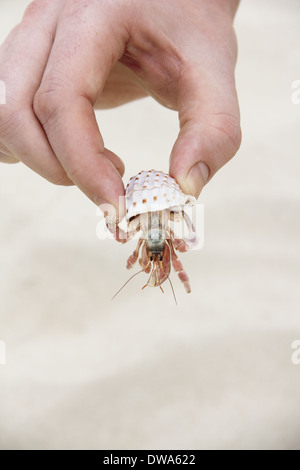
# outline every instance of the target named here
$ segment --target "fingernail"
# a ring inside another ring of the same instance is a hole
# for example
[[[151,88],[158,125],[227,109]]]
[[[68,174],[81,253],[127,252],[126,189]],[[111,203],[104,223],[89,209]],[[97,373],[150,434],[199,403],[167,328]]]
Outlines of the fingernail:
[[[187,178],[187,185],[189,189],[189,194],[192,194],[198,197],[208,180],[210,172],[209,168],[206,163],[205,163],[201,161],[193,165],[193,166],[189,172]]]

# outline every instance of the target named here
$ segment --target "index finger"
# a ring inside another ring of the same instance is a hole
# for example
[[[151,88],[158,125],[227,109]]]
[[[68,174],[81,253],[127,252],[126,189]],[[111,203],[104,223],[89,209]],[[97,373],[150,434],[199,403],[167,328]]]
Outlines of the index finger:
[[[124,208],[118,208],[119,197],[124,195],[124,186],[120,176],[124,171],[123,164],[119,158],[104,148],[104,143],[100,133],[93,108],[93,103],[103,88],[107,77],[113,64],[123,52],[123,41],[115,38],[115,32],[111,30],[110,23],[101,18],[92,11],[92,6],[79,11],[73,16],[66,10],[58,26],[55,40],[41,84],[35,98],[34,109],[46,133],[51,146],[70,179],[98,205],[107,202],[113,205],[123,213]],[[88,15],[89,29],[86,28],[85,15]]]

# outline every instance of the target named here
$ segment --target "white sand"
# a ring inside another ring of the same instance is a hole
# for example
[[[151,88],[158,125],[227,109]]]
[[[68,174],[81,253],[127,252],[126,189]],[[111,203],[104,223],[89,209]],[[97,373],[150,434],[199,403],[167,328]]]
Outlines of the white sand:
[[[138,277],[111,303],[110,298],[128,277],[124,262],[134,246],[121,246],[112,241],[99,241],[95,235],[97,219],[93,205],[77,189],[54,187],[21,165],[0,167],[1,228],[0,235],[0,339],[6,342],[7,366],[0,366],[0,449],[110,449],[265,448],[300,449],[300,367],[291,363],[291,341],[300,338],[300,219],[300,105],[291,104],[292,82],[300,77],[300,5],[298,0],[243,0],[237,16],[236,25],[240,47],[237,77],[243,124],[243,144],[237,156],[212,180],[199,199],[206,205],[205,248],[181,256],[190,277],[193,291],[187,295],[174,274],[173,279],[179,304],[176,309],[168,285],[164,296],[156,289],[139,290],[146,278]],[[126,179],[140,170],[154,167],[167,171],[168,156],[177,132],[177,116],[149,99],[98,115],[106,145],[125,159],[127,166]],[[21,16],[27,1],[1,2],[0,37],[1,41]]]

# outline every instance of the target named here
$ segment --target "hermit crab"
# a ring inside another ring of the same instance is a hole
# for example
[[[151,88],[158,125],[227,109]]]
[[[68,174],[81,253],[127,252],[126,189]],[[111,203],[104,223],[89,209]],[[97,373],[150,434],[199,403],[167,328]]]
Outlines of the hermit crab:
[[[107,216],[106,224],[118,242],[125,243],[134,237],[137,233],[142,232],[136,247],[127,261],[127,269],[132,268],[138,259],[142,271],[149,274],[148,281],[145,286],[159,286],[163,290],[161,286],[165,280],[169,279],[171,264],[177,273],[187,292],[191,292],[189,279],[175,251],[185,252],[197,245],[198,239],[192,222],[184,209],[189,206],[193,205],[196,201],[195,197],[183,193],[176,180],[166,173],[152,169],[148,171],[142,171],[130,179],[127,185],[125,197],[126,201],[126,230],[121,229],[119,223],[113,224]],[[184,221],[188,230],[188,235],[179,237],[171,227],[171,222]]]

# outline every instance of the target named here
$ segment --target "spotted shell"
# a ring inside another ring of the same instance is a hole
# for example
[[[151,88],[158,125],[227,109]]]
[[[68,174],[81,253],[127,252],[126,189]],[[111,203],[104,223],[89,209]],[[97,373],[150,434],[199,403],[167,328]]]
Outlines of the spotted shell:
[[[196,201],[195,197],[188,195],[183,192],[174,178],[163,172],[154,170],[153,169],[148,171],[142,171],[137,175],[130,178],[126,190],[126,219],[128,220],[137,215],[148,212],[160,211],[166,209],[181,210],[186,206],[193,205]]]

